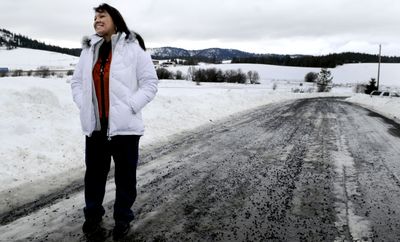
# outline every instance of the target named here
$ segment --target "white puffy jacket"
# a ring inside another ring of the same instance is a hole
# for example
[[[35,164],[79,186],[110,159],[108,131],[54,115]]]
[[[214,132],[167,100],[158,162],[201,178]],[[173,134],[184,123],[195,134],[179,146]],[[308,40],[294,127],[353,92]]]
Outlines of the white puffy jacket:
[[[110,66],[109,87],[109,117],[108,136],[123,135],[143,135],[144,129],[141,112],[142,108],[153,99],[157,91],[158,79],[150,55],[146,52],[135,42],[136,38],[133,32],[127,40],[125,33],[118,33],[112,36],[112,58]],[[71,81],[73,99],[80,111],[80,117],[83,133],[89,137],[94,130],[100,130],[99,115],[93,80],[92,71],[98,56],[99,48],[104,40],[101,36],[94,35],[89,38],[85,39],[80,58]]]

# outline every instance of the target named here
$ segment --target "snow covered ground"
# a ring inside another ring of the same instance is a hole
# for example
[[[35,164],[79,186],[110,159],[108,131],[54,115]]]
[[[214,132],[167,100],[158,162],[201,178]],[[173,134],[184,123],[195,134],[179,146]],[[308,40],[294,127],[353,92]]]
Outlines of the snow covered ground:
[[[400,123],[400,98],[379,97],[366,95],[364,94],[355,94],[345,100],[347,100],[347,101],[359,104],[360,105],[381,114],[382,115],[394,120],[398,123]]]
[[[2,145],[0,147],[0,192],[6,191],[14,187],[77,169],[84,170],[84,138],[80,130],[79,115],[71,97],[69,78],[5,77],[0,79],[0,137]],[[157,142],[164,141],[176,134],[207,124],[211,124],[216,120],[227,117],[232,114],[262,105],[290,99],[320,96],[352,96],[349,101],[358,103],[375,110],[389,117],[397,119],[400,115],[400,99],[372,97],[360,94],[354,95],[351,87],[344,86],[335,88],[329,94],[305,93],[291,93],[292,88],[309,88],[309,84],[300,85],[304,75],[310,71],[318,72],[320,68],[300,68],[242,64],[238,65],[224,64],[215,67],[223,69],[242,69],[242,71],[255,70],[260,73],[262,85],[251,85],[203,83],[199,86],[192,82],[181,80],[160,80],[159,91],[154,101],[144,108],[143,113],[147,131],[141,141],[141,147],[149,147]],[[28,63],[29,56],[37,58],[35,63],[39,66],[43,65],[68,67],[76,61],[75,57],[54,54],[55,59],[40,51],[28,50],[22,51],[17,49],[10,51],[0,50],[0,66],[25,69],[35,68],[33,64]],[[340,83],[369,79],[375,71],[376,65],[363,64],[343,65],[332,70],[333,76],[342,78]],[[397,82],[400,78],[399,68],[400,64],[393,64],[381,69],[383,74],[386,67],[392,70],[381,80],[384,85],[393,89],[400,88]],[[175,71],[180,68],[185,73],[188,67],[170,67]],[[272,88],[275,82],[276,90]]]
[[[0,67],[6,67],[11,70],[20,69],[28,71],[29,70],[35,70],[40,67],[45,66],[49,67],[51,69],[74,69],[75,64],[78,62],[78,57],[49,51],[38,50],[25,48],[18,48],[10,50],[6,50],[5,47],[0,47]]]

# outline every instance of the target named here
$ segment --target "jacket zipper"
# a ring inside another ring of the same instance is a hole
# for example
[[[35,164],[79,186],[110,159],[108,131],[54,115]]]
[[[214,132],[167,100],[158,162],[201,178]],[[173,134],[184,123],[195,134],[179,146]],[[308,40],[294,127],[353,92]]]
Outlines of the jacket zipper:
[[[102,115],[101,120],[103,120],[103,124],[106,119],[107,119],[106,115],[105,98],[105,89],[104,72],[105,66],[108,60],[109,52],[108,52],[106,58],[102,57],[101,65],[100,70],[101,91],[101,97]],[[107,135],[109,142],[111,139],[111,138],[109,134],[109,126],[110,126],[109,122],[109,118],[108,116],[107,129]]]
[[[109,107],[108,122],[108,126],[107,133],[108,139],[110,142],[112,138],[110,134],[110,124],[111,106],[111,94],[110,96],[111,88],[111,80],[110,75],[111,77],[111,72],[112,58],[114,51],[113,39],[111,39],[111,46],[110,50],[111,54],[111,58],[109,68],[110,68],[109,71],[109,102],[110,106]],[[116,46],[116,43],[115,44]]]
[[[105,102],[105,91],[104,74],[104,63],[102,63],[100,71],[101,88],[101,97],[102,115],[101,119],[104,121],[106,117]]]
[[[105,65],[104,60],[103,58],[100,72],[101,84],[101,85],[102,105],[102,109],[103,115],[101,116],[105,116],[105,105],[104,92],[105,94],[104,85],[104,71]],[[110,134],[110,112],[109,110],[108,118],[107,133],[108,141],[111,141],[112,138]],[[111,52],[111,57],[113,52],[113,48],[112,39],[111,41],[111,47],[108,53],[106,60],[108,60]],[[110,89],[111,83],[109,78],[109,80],[109,93],[111,88]],[[108,73],[111,73],[111,60],[110,63],[110,72]],[[104,113],[103,111],[104,109]],[[110,95],[109,96],[110,98]]]

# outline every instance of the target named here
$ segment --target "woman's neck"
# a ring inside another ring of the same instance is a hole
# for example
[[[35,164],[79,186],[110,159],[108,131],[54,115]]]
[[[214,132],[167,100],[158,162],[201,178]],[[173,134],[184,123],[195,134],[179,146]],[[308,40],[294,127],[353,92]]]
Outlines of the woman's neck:
[[[111,35],[105,35],[107,36],[103,36],[103,37],[105,41],[106,42],[110,42],[111,40]]]
[[[103,35],[103,37],[106,42],[110,42],[112,37],[112,35],[116,34],[116,32],[112,32],[114,33],[111,33]]]

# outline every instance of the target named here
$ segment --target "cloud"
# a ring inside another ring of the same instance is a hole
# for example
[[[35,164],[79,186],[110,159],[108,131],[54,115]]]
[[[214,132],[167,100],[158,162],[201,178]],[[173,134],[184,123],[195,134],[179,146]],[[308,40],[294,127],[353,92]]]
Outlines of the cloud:
[[[261,53],[282,51],[278,53],[302,53],[316,54],[336,52],[351,48],[365,52],[375,52],[375,47],[379,42],[389,46],[393,55],[399,54],[400,33],[396,30],[400,23],[398,15],[400,8],[400,1],[392,0],[280,0],[211,0],[139,0],[135,1],[123,0],[106,1],[120,10],[129,27],[141,33],[150,47],[173,46],[195,49],[215,47],[243,49]],[[1,27],[36,38],[52,40],[64,43],[76,43],[75,47],[79,47],[81,37],[92,33],[93,7],[98,5],[101,1],[80,1],[76,0],[64,1],[36,0],[6,0],[1,3],[12,11],[6,11],[0,17]]]

